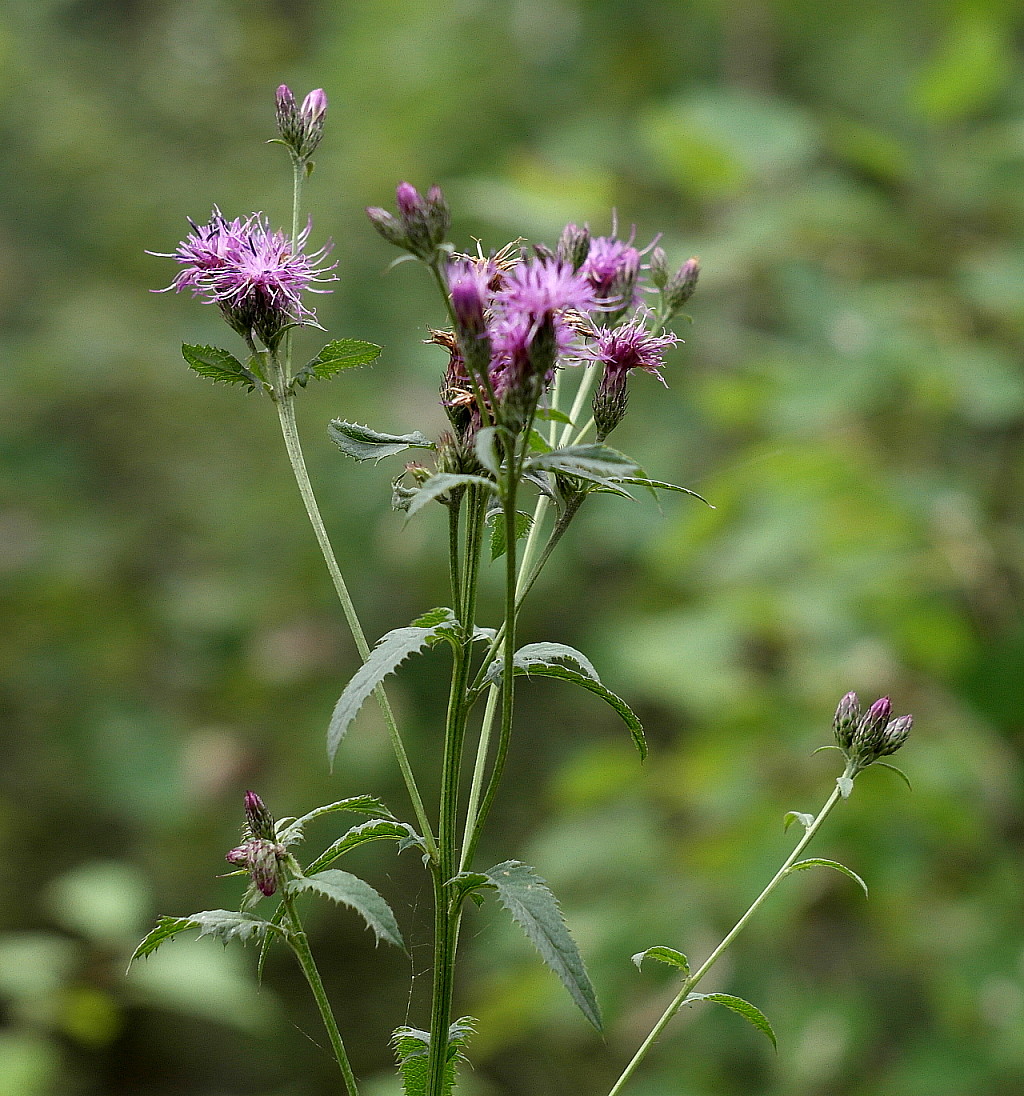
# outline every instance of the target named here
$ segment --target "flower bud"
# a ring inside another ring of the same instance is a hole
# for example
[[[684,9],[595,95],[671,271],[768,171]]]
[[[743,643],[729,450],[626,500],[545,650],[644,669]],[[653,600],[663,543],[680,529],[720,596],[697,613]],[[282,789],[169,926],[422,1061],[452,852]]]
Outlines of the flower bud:
[[[431,242],[437,247],[444,243],[451,226],[451,219],[450,208],[439,186],[435,185],[431,186],[427,193],[426,200],[428,226]]]
[[[663,290],[664,299],[667,306],[669,316],[674,316],[690,298],[695,291],[700,271],[699,259],[692,257],[685,262],[667,282]]]
[[[277,126],[280,141],[286,145],[297,163],[306,165],[322,139],[327,105],[327,97],[322,89],[316,89],[308,94],[299,108],[291,89],[286,85],[280,85],[276,92]]]
[[[279,851],[283,852],[283,848],[273,842],[262,840],[252,841],[249,856],[249,870],[254,884],[264,896],[270,896],[276,891],[278,884],[279,862]]]
[[[365,211],[371,223],[384,239],[399,247],[406,248],[408,244],[408,237],[401,223],[394,215],[380,207],[367,207]]]
[[[273,817],[267,809],[259,795],[255,791],[246,791],[244,802],[247,828],[251,837],[273,842],[276,840],[275,826]]]
[[[652,283],[659,289],[664,289],[668,282],[669,276],[669,271],[667,263],[667,257],[665,251],[659,246],[652,250],[649,261],[649,271]]]
[[[408,220],[421,214],[424,209],[423,199],[416,188],[406,181],[401,181],[396,188],[396,205],[403,219]]]
[[[896,752],[905,742],[913,725],[913,718],[910,714],[898,717],[887,724],[882,739],[878,752],[878,756],[886,756]]]
[[[850,691],[840,701],[835,714],[834,723],[834,730],[837,743],[844,751],[849,749],[852,740],[853,734],[861,715],[859,703],[856,693]]]
[[[433,262],[445,240],[450,224],[450,213],[448,205],[439,187],[433,185],[424,198],[413,185],[403,180],[396,188],[396,204],[399,215],[398,219],[377,208],[368,209],[367,213],[375,227],[390,242],[405,249],[425,262]]]
[[[313,89],[305,98],[300,109],[300,114],[306,124],[311,126],[321,122],[327,108],[327,98],[323,89]]]
[[[590,229],[586,226],[581,228],[574,224],[567,224],[561,233],[556,250],[556,256],[560,261],[571,264],[574,271],[578,271],[586,259],[590,249],[591,238]]]
[[[619,425],[626,413],[628,399],[626,371],[606,366],[600,383],[592,402],[592,409],[598,442],[603,442],[608,435]]]

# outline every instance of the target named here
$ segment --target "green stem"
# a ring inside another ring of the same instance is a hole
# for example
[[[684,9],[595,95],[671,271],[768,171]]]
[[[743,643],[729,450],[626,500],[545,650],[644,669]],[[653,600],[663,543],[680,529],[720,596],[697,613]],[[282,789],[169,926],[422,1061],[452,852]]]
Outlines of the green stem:
[[[294,901],[285,888],[282,892],[282,899],[290,925],[287,940],[297,958],[312,992],[328,1034],[335,1057],[343,1076],[348,1096],[358,1096],[358,1087],[332,1010],[310,948],[308,939],[295,909]]]
[[[683,1005],[694,988],[706,975],[785,876],[807,846],[841,797],[840,789],[837,784],[819,813],[807,828],[802,838],[771,880],[704,963],[684,980],[683,986],[664,1012],[609,1092],[608,1096],[618,1096],[661,1033]],[[848,766],[844,776],[852,775]]]
[[[294,397],[280,392],[276,401],[281,428],[290,462],[301,497],[360,657],[365,662],[369,654],[369,647],[325,528],[309,477],[299,439],[294,409]],[[374,691],[422,834],[431,860],[437,859],[437,847],[395,718],[383,686],[378,685]]]

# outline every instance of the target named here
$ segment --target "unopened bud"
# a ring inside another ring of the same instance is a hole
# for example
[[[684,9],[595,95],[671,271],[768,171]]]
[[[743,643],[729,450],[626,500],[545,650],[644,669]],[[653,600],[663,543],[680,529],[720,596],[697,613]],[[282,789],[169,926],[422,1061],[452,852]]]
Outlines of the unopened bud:
[[[910,714],[898,717],[887,724],[882,739],[878,752],[878,756],[884,756],[894,753],[905,743],[913,724],[913,718]]]
[[[421,215],[424,210],[423,200],[417,189],[410,183],[403,181],[396,186],[396,205],[403,219],[409,219]]]
[[[439,186],[435,184],[428,190],[426,198],[427,216],[431,242],[437,247],[444,243],[451,225],[451,219],[450,208]]]
[[[834,723],[834,730],[837,743],[843,750],[848,750],[851,744],[854,732],[861,714],[859,703],[856,693],[850,691],[840,701],[835,714]]]
[[[676,314],[695,292],[700,271],[700,262],[695,256],[685,262],[667,282],[663,290],[665,300],[670,316]]]
[[[306,121],[307,125],[314,125],[322,120],[327,108],[327,98],[323,89],[313,89],[305,98],[300,109],[300,115]]]
[[[408,243],[408,237],[399,220],[391,213],[380,207],[367,207],[366,213],[371,223],[384,239],[397,246],[405,248]]]
[[[592,409],[598,442],[603,442],[608,435],[619,425],[626,413],[628,398],[626,378],[627,371],[606,366],[600,383],[592,402]]]
[[[225,860],[237,866],[248,867],[249,861],[249,850],[248,843],[230,850],[225,856]]]
[[[259,840],[252,842],[249,857],[249,871],[254,884],[264,896],[270,896],[276,891],[278,884],[278,858],[281,847],[270,841]]]
[[[276,838],[274,819],[257,793],[250,790],[245,793],[244,803],[247,827],[251,837],[273,842]]]
[[[557,258],[563,262],[571,263],[573,269],[578,271],[586,259],[590,249],[591,234],[588,226],[580,227],[574,224],[567,224],[563,230],[558,241],[556,252]]]
[[[328,98],[322,89],[316,89],[308,94],[299,108],[291,89],[286,85],[280,85],[276,92],[277,125],[280,141],[287,146],[295,161],[306,165],[322,139]]]
[[[659,289],[664,289],[668,282],[669,276],[666,252],[659,246],[652,250],[649,261],[649,271],[652,283]]]

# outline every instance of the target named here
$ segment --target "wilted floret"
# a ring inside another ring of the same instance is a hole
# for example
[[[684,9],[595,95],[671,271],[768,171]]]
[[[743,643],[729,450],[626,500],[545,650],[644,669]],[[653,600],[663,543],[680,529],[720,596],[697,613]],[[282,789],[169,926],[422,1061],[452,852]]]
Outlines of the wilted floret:
[[[336,280],[326,273],[337,264],[323,265],[329,245],[307,255],[303,250],[312,227],[310,222],[293,243],[289,233],[271,229],[266,219],[258,213],[228,222],[215,206],[209,222],[203,226],[189,220],[193,230],[171,255],[163,255],[177,260],[183,267],[167,289],[189,290],[195,295],[204,295],[207,302],[217,304],[232,327],[246,338],[254,333],[269,347],[275,346],[286,324],[315,322],[315,313],[302,299],[303,292],[327,292],[313,287],[314,283]]]
[[[306,96],[299,107],[288,85],[281,85],[277,90],[276,98],[277,108],[277,126],[281,142],[285,144],[296,160],[306,164],[322,139],[328,100],[323,89],[315,89]]]

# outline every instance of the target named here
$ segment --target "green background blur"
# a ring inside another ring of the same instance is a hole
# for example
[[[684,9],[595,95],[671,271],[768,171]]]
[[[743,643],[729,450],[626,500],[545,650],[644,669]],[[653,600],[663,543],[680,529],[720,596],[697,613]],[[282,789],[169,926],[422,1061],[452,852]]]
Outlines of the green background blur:
[[[630,1090],[638,1096],[1018,1096],[1024,1089],[1021,756],[1024,439],[1024,9],[1005,1],[376,0],[359,4],[240,0],[8,0],[0,13],[3,504],[0,514],[3,742],[0,783],[0,1096],[310,1096],[339,1090],[315,1012],[287,955],[275,953],[257,994],[253,951],[181,938],[124,977],[127,954],[156,916],[236,904],[239,882],[216,878],[239,831],[242,789],[255,785],[281,816],[345,795],[374,791],[406,811],[378,714],[367,707],[328,774],[322,745],[328,711],[357,663],[293,485],[269,403],[195,378],[178,357],[181,341],[235,344],[215,311],[184,296],[152,296],[175,269],[160,258],[215,201],[231,217],[257,208],[287,220],[290,171],[271,137],[275,85],[328,90],[328,130],[308,192],[316,240],[333,237],[340,281],[318,312],[329,332],[385,344],[377,365],[301,392],[299,413],[314,481],[371,637],[446,599],[441,508],[406,525],[388,509],[390,465],[355,466],[331,448],[324,425],[338,415],[388,430],[441,429],[435,394],[444,354],[420,342],[442,314],[421,269],[400,265],[363,219],[364,205],[391,205],[395,182],[441,183],[454,206],[456,241],[552,240],[568,219],[607,229],[612,207],[645,243],[659,230],[674,263],[698,252],[705,272],[664,389],[641,375],[615,442],[657,476],[696,487],[718,506],[596,498],[581,516],[533,598],[522,636],[578,645],[646,720],[653,756],[641,768],[624,731],[596,699],[553,682],[524,683],[510,772],[480,865],[516,856],[536,865],[561,897],[606,1011],[607,1038],[597,1038],[495,903],[468,914],[458,1008],[481,1019],[463,1089],[470,1094],[603,1094],[671,993],[668,971],[634,970],[629,955],[660,942],[702,959],[787,852],[783,812],[816,809],[835,778],[835,754],[819,754],[837,698],[850,687],[916,714],[915,734],[901,758],[915,792],[880,770],[867,773],[814,848],[865,875],[872,900],[832,872],[798,876],[770,903],[707,985],[753,999],[776,1024],[780,1053],[725,1009],[681,1015]],[[414,854],[354,855],[351,862],[393,902],[413,958],[382,949],[345,910],[310,908],[309,921],[366,1096],[394,1093],[387,1037],[396,1024],[426,1022],[430,891]],[[390,689],[418,766],[436,773],[446,663],[440,653],[409,662]]]

